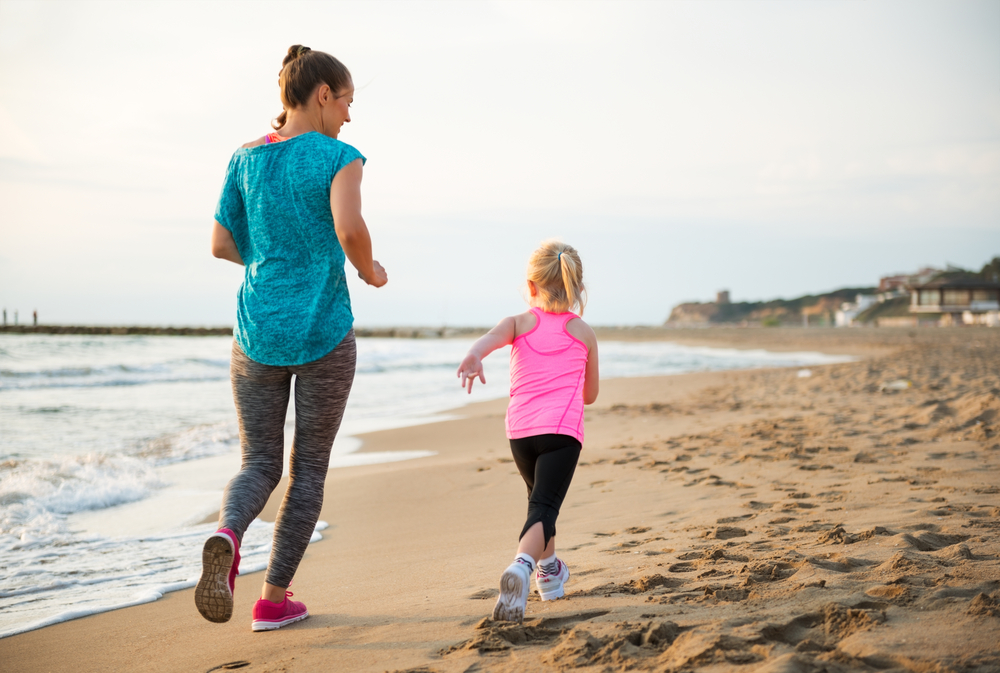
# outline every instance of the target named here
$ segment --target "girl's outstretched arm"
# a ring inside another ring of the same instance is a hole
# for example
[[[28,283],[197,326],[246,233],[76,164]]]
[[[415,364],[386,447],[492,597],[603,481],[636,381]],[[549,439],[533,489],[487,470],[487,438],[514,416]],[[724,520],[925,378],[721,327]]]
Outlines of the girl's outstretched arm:
[[[494,351],[514,342],[516,321],[514,317],[507,317],[485,335],[474,343],[458,368],[457,375],[461,380],[461,384],[471,394],[474,379],[478,376],[482,383],[486,384],[486,381],[481,360]]]

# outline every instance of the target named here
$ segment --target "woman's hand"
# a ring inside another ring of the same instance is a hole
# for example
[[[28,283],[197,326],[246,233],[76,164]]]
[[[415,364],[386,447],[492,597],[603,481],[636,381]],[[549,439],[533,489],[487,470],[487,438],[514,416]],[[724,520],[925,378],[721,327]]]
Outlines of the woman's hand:
[[[373,273],[371,277],[366,278],[361,271],[358,272],[358,276],[369,285],[376,287],[381,287],[387,283],[387,275],[385,269],[377,260],[373,260]]]
[[[467,388],[469,395],[471,392],[474,380],[478,376],[482,383],[486,384],[481,358],[473,352],[469,352],[466,356],[458,368],[457,375],[461,380],[461,384],[463,388]]]

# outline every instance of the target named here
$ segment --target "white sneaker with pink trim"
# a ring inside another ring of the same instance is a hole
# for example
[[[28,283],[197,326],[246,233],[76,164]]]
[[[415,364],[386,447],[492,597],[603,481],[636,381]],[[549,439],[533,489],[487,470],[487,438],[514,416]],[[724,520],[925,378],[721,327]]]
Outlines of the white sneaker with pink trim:
[[[536,586],[541,600],[546,601],[556,599],[563,597],[565,593],[564,586],[570,577],[570,573],[566,564],[557,558],[555,562],[556,567],[554,572],[546,572],[546,570],[540,563],[536,576]]]

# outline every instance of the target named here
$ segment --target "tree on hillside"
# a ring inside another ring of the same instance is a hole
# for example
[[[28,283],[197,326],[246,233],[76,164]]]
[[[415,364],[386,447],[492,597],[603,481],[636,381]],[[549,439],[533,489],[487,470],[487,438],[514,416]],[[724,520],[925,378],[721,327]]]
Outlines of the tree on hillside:
[[[980,276],[987,280],[991,280],[996,282],[1000,282],[1000,255],[985,264],[980,272]]]

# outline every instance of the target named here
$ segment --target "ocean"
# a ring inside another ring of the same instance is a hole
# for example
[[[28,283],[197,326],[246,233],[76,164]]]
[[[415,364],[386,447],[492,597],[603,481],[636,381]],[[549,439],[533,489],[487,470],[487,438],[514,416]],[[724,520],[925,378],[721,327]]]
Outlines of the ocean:
[[[201,523],[218,509],[224,485],[239,468],[239,440],[228,376],[231,337],[0,335],[0,638],[90,614],[155,600],[167,592],[193,586],[200,572],[200,547],[215,523]],[[506,396],[509,383],[507,348],[485,360],[487,385],[477,384],[471,397],[460,387],[454,371],[473,340],[359,338],[357,376],[331,460],[331,469],[381,462],[419,459],[432,454],[415,450],[357,454],[359,433],[448,419],[465,403]],[[601,342],[601,378],[674,374],[692,371],[815,365],[846,361],[850,358],[813,353],[780,353],[680,346],[661,342]],[[257,520],[247,533],[242,549],[242,575],[266,567],[273,524]],[[286,425],[286,446],[295,420],[291,410]],[[320,521],[312,540],[320,540],[326,524]]]

